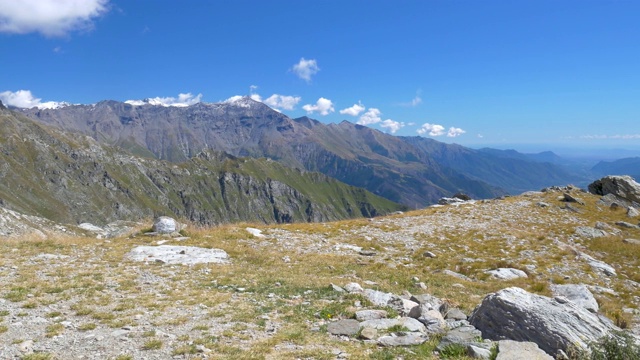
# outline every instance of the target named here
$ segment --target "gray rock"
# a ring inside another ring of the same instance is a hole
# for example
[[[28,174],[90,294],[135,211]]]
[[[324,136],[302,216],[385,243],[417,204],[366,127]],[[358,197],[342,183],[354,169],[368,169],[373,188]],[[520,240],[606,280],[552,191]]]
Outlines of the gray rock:
[[[367,327],[363,327],[361,331],[359,337],[360,338],[364,340],[372,340],[376,338],[378,334],[377,330],[375,328]]]
[[[564,205],[563,209],[576,213],[582,213],[582,210],[579,209],[572,205],[568,203]]]
[[[400,298],[392,298],[388,303],[388,305],[395,310],[402,316],[408,316],[413,318],[417,318],[420,313],[418,308],[419,304],[411,300]]]
[[[640,216],[640,212],[634,207],[628,207],[627,212],[627,216],[630,218],[634,218]]]
[[[421,305],[427,305],[428,310],[429,309],[439,309],[442,305],[444,302],[440,299],[430,294],[420,294],[418,295],[414,295],[409,299]]]
[[[468,346],[467,344],[467,355],[472,358],[477,359],[490,359],[491,355],[491,350],[480,347],[473,344],[469,344]]]
[[[615,270],[612,266],[594,258],[584,253],[579,253],[579,257],[587,262],[592,268],[594,270],[603,274],[607,276],[618,276]]]
[[[473,281],[470,278],[462,274],[446,269],[447,270],[443,270],[443,273],[448,275],[453,276],[462,280],[469,281]]]
[[[250,227],[247,227],[245,230],[252,235],[257,238],[264,238],[266,237],[263,233],[262,235],[262,230]]]
[[[638,203],[640,203],[640,186],[631,176],[607,176],[590,184],[588,187],[589,192],[598,195],[603,195],[612,194],[627,201]]]
[[[161,263],[191,265],[201,263],[215,263],[224,264],[229,263],[229,256],[225,251],[218,249],[209,249],[196,247],[161,245],[159,246],[137,246],[126,255],[130,259],[136,261],[143,261],[148,262],[153,261]]]
[[[387,317],[388,315],[387,311],[383,310],[359,310],[361,311],[357,311],[355,315],[357,320],[360,321],[383,319]]]
[[[581,205],[585,205],[584,201],[580,199],[575,197],[568,193],[564,193],[563,196],[563,201],[567,202],[576,203],[577,203]]]
[[[554,358],[540,349],[536,343],[530,342],[521,342],[509,340],[502,340],[498,342],[498,347],[499,351],[496,360],[553,360]]]
[[[636,245],[640,245],[640,240],[636,239],[627,238],[622,240],[624,243]]]
[[[575,233],[580,236],[583,237],[592,239],[601,237],[605,237],[609,235],[606,231],[600,229],[584,226],[580,226],[576,228]]]
[[[510,268],[499,268],[497,269],[484,271],[491,275],[495,278],[502,280],[510,280],[520,278],[528,278],[528,275],[523,271],[518,269]]]
[[[583,285],[571,284],[564,285],[552,285],[551,289],[554,296],[562,296],[568,299],[578,305],[594,313],[598,311],[599,307],[597,302],[593,295],[589,290],[587,286]]]
[[[152,227],[152,231],[161,234],[170,234],[174,232],[179,231],[178,224],[175,219],[165,216],[161,216],[156,218]]]
[[[574,345],[579,349],[587,349],[589,343],[608,335],[617,328],[608,323],[604,322],[596,315],[570,301],[563,303],[551,298],[529,293],[521,288],[511,287],[489,295],[483,300],[481,305],[475,310],[469,319],[470,323],[482,332],[484,338],[495,340],[510,340],[535,342],[543,350],[549,354],[555,354],[560,350],[565,351]]]
[[[376,306],[381,306],[379,307],[387,306],[391,300],[396,300],[400,298],[393,294],[370,289],[364,289],[363,295],[372,303]]]
[[[415,332],[425,332],[425,327],[422,323],[415,319],[411,318],[403,317],[405,318],[393,319],[381,319],[369,320],[361,322],[360,325],[361,328],[368,327],[373,328],[379,330],[387,330],[395,326],[401,326],[406,327],[408,331]]]
[[[420,306],[421,311],[420,316],[416,319],[423,324],[428,334],[438,334],[446,332],[447,328],[447,324],[441,313],[437,310],[432,309],[428,309],[424,304]]]
[[[360,293],[364,291],[360,284],[353,282],[345,285],[344,288],[347,292],[352,293]]]
[[[337,285],[333,284],[331,284],[332,291],[333,290],[337,292],[345,292],[345,289],[344,289]]]
[[[327,325],[327,330],[330,334],[337,335],[344,335],[349,336],[357,334],[360,329],[360,324],[357,320],[349,319],[345,319],[343,320],[339,320],[331,323]]]
[[[551,205],[545,202],[537,202],[536,204],[538,207],[545,208],[550,206]]]
[[[459,344],[464,345],[471,344],[475,344],[482,335],[481,331],[477,330],[474,326],[469,325],[467,326],[462,326],[452,330],[448,331],[437,346],[437,350],[441,351],[448,346],[454,344]]]
[[[456,308],[450,308],[445,314],[445,319],[448,320],[457,320],[455,321],[461,320],[465,320],[467,319],[467,315],[465,314],[460,310]]]
[[[388,347],[403,346],[412,346],[419,345],[425,342],[429,339],[426,335],[419,333],[402,333],[399,335],[394,335],[384,336],[378,339],[378,344],[382,346]]]
[[[623,221],[619,221],[615,223],[616,225],[624,228],[635,229],[640,228],[639,226]]]
[[[455,197],[451,198],[445,197],[438,199],[438,204],[441,205],[448,205],[465,203],[466,201]]]
[[[424,257],[431,258],[436,258],[436,254],[432,253],[434,252],[429,251],[425,251],[423,254]]]

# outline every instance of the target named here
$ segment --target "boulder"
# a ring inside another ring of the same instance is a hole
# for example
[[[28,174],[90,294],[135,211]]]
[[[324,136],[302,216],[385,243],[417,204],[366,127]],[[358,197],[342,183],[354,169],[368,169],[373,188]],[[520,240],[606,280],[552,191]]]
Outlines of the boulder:
[[[510,287],[489,295],[483,300],[480,306],[475,309],[469,320],[471,324],[481,331],[484,338],[495,340],[532,341],[548,354],[555,355],[561,350],[566,351],[575,346],[580,349],[587,350],[589,342],[594,342],[618,329],[608,322],[603,321],[596,315],[570,301],[559,301],[555,299],[530,293],[517,287]]]
[[[576,227],[575,232],[579,236],[591,239],[602,237],[605,237],[609,235],[606,231],[600,229],[584,226],[578,226],[580,227]]]
[[[640,216],[640,213],[636,208],[632,207],[628,207],[627,212],[627,216],[630,218],[634,218]]]
[[[551,290],[554,296],[562,296],[573,302],[578,305],[592,312],[596,313],[599,309],[598,303],[586,285],[568,284],[563,285],[552,285]]]
[[[360,324],[357,320],[349,319],[345,319],[330,323],[327,327],[327,331],[331,334],[336,335],[344,335],[349,336],[357,334],[360,329]]]
[[[360,293],[364,291],[361,285],[357,283],[353,282],[345,285],[344,288],[347,292],[352,293]]]
[[[540,349],[536,343],[530,342],[520,342],[509,340],[501,340],[498,344],[498,349],[499,351],[496,360],[552,360],[555,359]]]
[[[612,194],[620,198],[633,203],[640,204],[640,184],[635,181],[631,176],[607,176],[595,181],[588,186],[589,193],[590,192],[597,195],[603,195]]]
[[[421,305],[420,308],[421,312],[419,317],[416,319],[423,324],[428,334],[436,334],[445,333],[447,329],[447,324],[444,318],[441,313],[437,310],[432,309],[428,309],[425,305]]]
[[[160,216],[154,220],[154,223],[152,227],[152,231],[161,234],[170,234],[176,232],[180,230],[178,224],[175,219],[165,216]]]
[[[484,271],[491,275],[495,278],[502,280],[510,280],[520,278],[528,278],[528,275],[523,271],[518,269],[510,268],[499,268],[497,269]]]
[[[449,331],[442,338],[437,346],[437,350],[441,351],[447,347],[454,344],[465,345],[473,344],[477,344],[477,339],[481,337],[482,333],[474,327],[470,325],[465,325]]]
[[[592,269],[603,274],[607,276],[617,276],[615,269],[610,265],[599,260],[597,260],[590,256],[584,253],[579,253],[579,258],[584,260],[590,265]]]

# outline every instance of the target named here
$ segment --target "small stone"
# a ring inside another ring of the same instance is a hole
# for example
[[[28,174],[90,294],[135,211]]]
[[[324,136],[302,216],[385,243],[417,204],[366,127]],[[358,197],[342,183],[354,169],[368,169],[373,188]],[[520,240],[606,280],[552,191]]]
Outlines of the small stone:
[[[34,342],[33,340],[27,340],[22,342],[18,345],[18,347],[19,351],[23,353],[27,353],[32,351]]]
[[[429,251],[425,251],[423,254],[424,257],[431,258],[436,258],[436,254],[432,253],[434,252]]]
[[[386,318],[388,315],[387,311],[383,310],[361,310],[356,312],[355,316],[358,321],[363,321],[381,319]]]
[[[467,346],[467,353],[469,357],[476,359],[490,359],[491,357],[491,350],[485,349],[481,347],[474,345],[470,344],[468,345]]]
[[[337,292],[345,292],[345,289],[341,288],[341,287],[334,284],[331,284],[332,289]]]
[[[359,251],[359,254],[363,256],[375,256],[377,253],[375,251],[369,250],[363,250]]]
[[[378,334],[377,330],[374,328],[368,327],[364,327],[360,333],[359,338],[365,340],[372,340],[376,338]]]
[[[404,333],[399,336],[384,336],[378,339],[378,344],[382,346],[390,347],[401,346],[412,346],[419,345],[423,343],[428,340],[428,336],[420,333]]]

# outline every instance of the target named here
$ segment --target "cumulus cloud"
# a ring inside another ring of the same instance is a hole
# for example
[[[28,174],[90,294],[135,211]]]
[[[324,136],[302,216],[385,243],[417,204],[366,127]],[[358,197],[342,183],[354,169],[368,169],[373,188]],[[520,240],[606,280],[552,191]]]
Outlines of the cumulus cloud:
[[[53,109],[69,105],[68,103],[64,102],[51,101],[43,102],[41,98],[37,98],[28,90],[19,90],[15,92],[7,91],[0,93],[0,99],[5,105],[10,106],[21,108],[31,108],[36,107],[40,109]]]
[[[91,29],[93,25],[93,20],[105,14],[108,10],[108,0],[8,0],[0,0],[0,32],[22,34],[38,32],[46,36],[53,37],[63,36],[73,31]]]
[[[311,77],[317,73],[321,69],[317,65],[317,63],[315,59],[306,60],[305,58],[301,58],[297,64],[294,64],[291,70],[300,78],[308,82],[311,82]]]
[[[315,105],[308,104],[303,106],[303,109],[309,114],[316,112],[321,115],[325,116],[335,111],[334,106],[331,100],[322,97],[317,100]]]
[[[360,118],[357,124],[362,125],[366,125],[375,124],[381,122],[382,120],[380,116],[382,114],[380,110],[376,108],[369,108]]]
[[[430,136],[440,136],[444,134],[445,132],[445,127],[441,125],[436,124],[424,123],[417,131],[418,134],[422,135],[427,134]]]
[[[399,129],[405,126],[404,122],[400,122],[389,119],[382,121],[382,122],[379,126],[386,129],[392,134],[396,133]]]
[[[277,94],[273,94],[268,98],[264,100],[265,104],[273,108],[287,110],[293,110],[300,101],[302,97],[294,96],[288,96]]]
[[[173,97],[161,97],[149,98],[142,100],[129,100],[125,101],[125,103],[136,106],[146,105],[144,104],[157,105],[167,107],[171,106],[180,107],[184,107],[192,105],[201,102],[202,94],[195,95],[195,96],[191,93],[180,93],[177,98]]]
[[[346,114],[352,116],[357,116],[365,110],[365,107],[359,102],[358,104],[354,104],[354,105],[348,108],[343,109],[338,112],[341,114]]]
[[[452,127],[450,127],[447,133],[447,137],[456,137],[461,135],[465,133],[466,131],[460,128]]]

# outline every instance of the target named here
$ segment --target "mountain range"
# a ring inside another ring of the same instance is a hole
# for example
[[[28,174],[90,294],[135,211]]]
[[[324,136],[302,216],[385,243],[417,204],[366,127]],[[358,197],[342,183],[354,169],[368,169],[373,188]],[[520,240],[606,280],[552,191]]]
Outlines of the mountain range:
[[[487,149],[477,150],[420,137],[398,137],[367,127],[344,121],[338,124],[325,124],[307,117],[292,119],[260,102],[246,97],[235,101],[216,103],[200,103],[186,107],[165,107],[151,104],[135,105],[113,101],[103,101],[96,104],[67,106],[56,109],[17,109],[29,118],[60,130],[87,135],[101,143],[115,146],[141,157],[179,163],[194,158],[205,149],[224,153],[238,157],[267,158],[301,171],[317,171],[350,185],[366,189],[375,194],[410,207],[420,207],[434,203],[440,198],[462,192],[476,198],[489,198],[558,184],[587,182],[584,178],[559,166],[552,153],[526,155],[515,152]]]
[[[269,159],[239,158],[229,154],[205,148],[182,162],[170,162],[153,158],[133,155],[119,147],[105,144],[85,135],[65,132],[31,120],[15,112],[0,107],[0,206],[29,215],[36,215],[61,223],[73,223],[91,222],[100,224],[123,219],[132,220],[161,215],[168,215],[206,225],[243,221],[268,223],[326,221],[356,217],[370,217],[407,209],[406,207],[372,194],[363,189],[350,186],[316,172],[309,172],[285,166]]]

